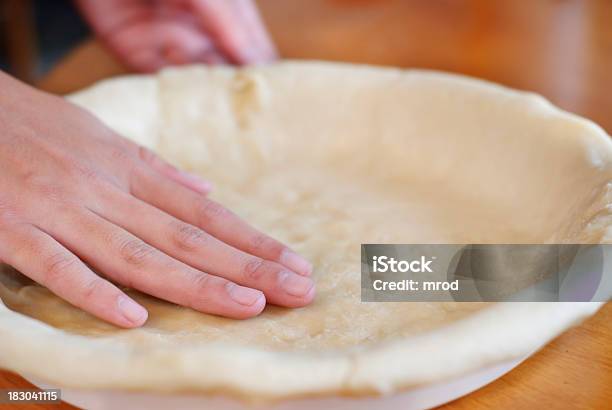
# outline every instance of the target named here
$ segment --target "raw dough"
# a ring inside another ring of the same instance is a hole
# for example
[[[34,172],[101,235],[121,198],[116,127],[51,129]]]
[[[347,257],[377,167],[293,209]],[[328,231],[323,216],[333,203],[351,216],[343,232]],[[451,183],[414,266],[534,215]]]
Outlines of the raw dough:
[[[43,288],[6,269],[0,276],[0,310],[0,365],[63,386],[125,389],[219,391],[247,397],[278,398],[298,395],[381,393],[452,376],[490,363],[527,354],[581,318],[596,311],[598,304],[360,303],[359,250],[360,243],[497,243],[606,242],[610,239],[609,188],[612,166],[612,145],[605,133],[591,122],[557,110],[539,96],[516,92],[489,83],[440,73],[314,63],[284,63],[266,67],[242,69],[193,67],[165,71],[156,76],[126,77],[107,81],[71,97],[119,132],[155,150],[170,161],[212,180],[217,188],[211,195],[263,230],[288,243],[314,262],[319,297],[310,307],[294,310],[269,307],[256,319],[237,321],[206,315],[133,293],[150,311],[150,319],[142,329],[122,331],[72,307]]]

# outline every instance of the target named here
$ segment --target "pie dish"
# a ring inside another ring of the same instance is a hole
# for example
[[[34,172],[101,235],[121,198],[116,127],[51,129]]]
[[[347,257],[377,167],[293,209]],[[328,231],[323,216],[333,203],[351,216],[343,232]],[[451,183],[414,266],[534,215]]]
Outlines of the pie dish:
[[[289,62],[242,69],[198,66],[166,70],[154,76],[130,76],[109,80],[69,97],[123,135],[158,152],[169,161],[212,180],[217,188],[211,195],[266,232],[292,245],[314,262],[318,296],[311,306],[293,310],[270,306],[257,318],[241,321],[209,316],[130,291],[149,311],[149,320],[142,329],[120,330],[74,308],[5,266],[0,273],[0,366],[61,387],[169,392],[221,393],[246,399],[274,400],[302,396],[384,394],[453,377],[531,353],[569,327],[597,311],[600,303],[364,303],[360,301],[360,243],[609,243],[611,235],[612,142],[601,128],[589,121],[557,109],[541,97],[473,79],[436,72],[321,63]]]

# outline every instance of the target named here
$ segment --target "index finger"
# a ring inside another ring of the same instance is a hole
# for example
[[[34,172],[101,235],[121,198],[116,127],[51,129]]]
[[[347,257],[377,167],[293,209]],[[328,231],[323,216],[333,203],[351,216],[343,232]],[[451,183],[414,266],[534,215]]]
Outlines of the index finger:
[[[308,261],[285,245],[251,226],[226,208],[216,202],[194,192],[165,178],[161,178],[153,171],[142,167],[135,171],[131,190],[134,196],[192,225],[200,228],[222,241],[240,250],[267,260],[277,262],[297,273],[304,276],[309,276],[312,272],[312,266]]]

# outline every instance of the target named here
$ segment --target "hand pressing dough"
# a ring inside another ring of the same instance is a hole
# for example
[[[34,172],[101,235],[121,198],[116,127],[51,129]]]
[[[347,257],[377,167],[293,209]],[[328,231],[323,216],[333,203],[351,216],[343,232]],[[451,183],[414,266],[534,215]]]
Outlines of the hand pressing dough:
[[[472,79],[440,73],[317,63],[284,63],[258,68],[195,67],[167,70],[155,76],[131,76],[106,81],[68,98],[93,112],[116,131],[152,149],[175,164],[215,182],[213,196],[259,228],[290,244],[314,263],[318,294],[312,306],[293,310],[270,306],[257,318],[239,321],[206,315],[130,291],[151,313],[142,329],[120,330],[72,307],[46,290],[5,267],[0,279],[0,366],[64,387],[101,388],[133,390],[219,392],[247,398],[275,399],[306,395],[387,393],[461,374],[489,364],[531,353],[568,327],[599,309],[597,303],[360,303],[360,243],[537,243],[610,241],[609,188],[612,172],[612,144],[605,132],[591,122],[558,110],[540,97]]]

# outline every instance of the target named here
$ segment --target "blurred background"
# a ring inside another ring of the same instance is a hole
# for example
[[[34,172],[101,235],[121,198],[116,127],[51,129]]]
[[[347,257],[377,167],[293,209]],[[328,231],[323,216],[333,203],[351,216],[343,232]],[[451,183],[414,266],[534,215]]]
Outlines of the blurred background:
[[[342,61],[451,71],[487,79],[518,88],[538,92],[563,108],[591,118],[612,133],[612,0],[290,0],[258,0],[265,21],[283,57]],[[0,65],[19,77],[52,92],[67,93],[109,76],[127,72],[94,38],[69,0],[0,0],[0,27],[2,38],[0,45]]]
[[[67,53],[90,35],[90,31],[78,13],[71,0],[0,0],[0,68],[24,80],[32,82],[41,77],[47,72]]]

